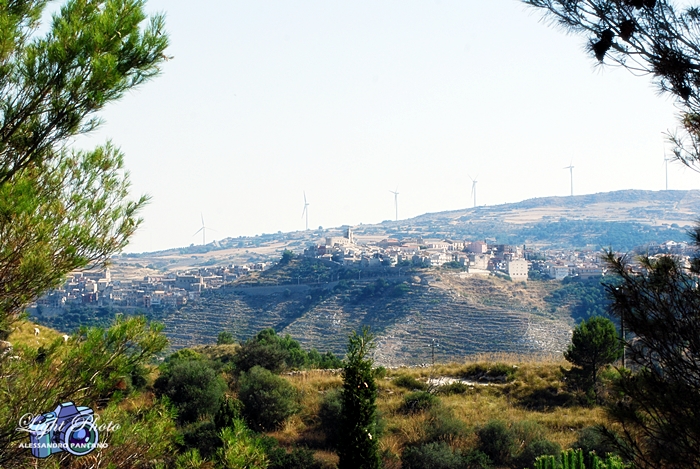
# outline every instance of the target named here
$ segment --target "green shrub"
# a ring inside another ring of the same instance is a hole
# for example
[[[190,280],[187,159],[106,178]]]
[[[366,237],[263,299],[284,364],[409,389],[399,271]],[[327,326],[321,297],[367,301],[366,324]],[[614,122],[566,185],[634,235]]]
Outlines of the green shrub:
[[[453,451],[451,447],[445,442],[433,442],[424,444],[420,446],[406,448],[402,455],[402,469],[461,469],[463,465],[462,457],[459,450]]]
[[[339,281],[338,282],[334,288],[335,291],[345,291],[349,289],[350,285],[348,281],[343,279]]]
[[[518,367],[502,363],[496,363],[491,366],[488,371],[488,375],[493,377],[500,376],[505,376],[507,380],[512,380],[514,377]]]
[[[596,427],[585,427],[578,432],[578,439],[572,445],[572,449],[581,449],[584,455],[588,455],[592,452],[603,458],[608,454],[617,454],[615,447],[600,433]],[[586,462],[590,465],[592,462],[588,456],[585,456]]]
[[[441,406],[434,406],[429,412],[425,427],[426,433],[426,441],[430,442],[439,440],[448,442],[452,441],[456,438],[463,436],[467,434],[467,425],[459,419],[455,417],[451,409]]]
[[[203,458],[202,458],[197,449],[191,449],[182,454],[178,455],[175,461],[175,469],[192,469],[209,468],[209,463]]]
[[[550,441],[545,439],[539,439],[531,442],[524,447],[514,459],[515,467],[522,468],[528,468],[533,466],[537,458],[544,455],[558,456],[561,452],[561,448],[559,444]]]
[[[148,383],[148,376],[150,373],[150,369],[140,365],[136,365],[131,371],[129,375],[130,387],[133,390],[143,390]]]
[[[561,383],[560,383],[540,387],[534,386],[520,388],[517,399],[518,405],[529,410],[544,411],[555,408],[569,406],[575,403],[574,395],[562,389]]]
[[[337,369],[342,367],[342,360],[334,355],[332,352],[326,352],[323,354],[319,353],[317,350],[312,348],[308,353],[307,366],[314,369]]]
[[[243,404],[243,415],[255,431],[268,431],[278,429],[286,419],[298,411],[296,391],[291,384],[268,370],[256,365],[247,372],[242,374],[239,380],[239,398]]]
[[[291,452],[287,452],[286,449],[279,446],[279,442],[274,437],[263,436],[260,440],[267,456],[268,462],[267,469],[323,469],[323,464],[315,459],[313,451],[303,447],[294,447]]]
[[[464,377],[484,376],[488,373],[489,369],[486,365],[479,363],[469,365],[462,370],[460,374],[466,376]]]
[[[321,462],[315,459],[313,451],[306,448],[294,448],[291,452],[287,453],[285,450],[283,454],[279,452],[274,454],[274,457],[270,458],[268,469],[322,469],[323,465]]]
[[[242,418],[243,403],[239,400],[225,395],[218,410],[214,417],[213,421],[216,427],[217,431],[219,431],[223,428],[232,426],[234,421]]]
[[[325,441],[327,446],[332,449],[337,449],[338,440],[341,436],[339,431],[342,415],[342,397],[340,389],[332,389],[326,394],[321,402],[319,412],[320,425],[325,437]]]
[[[251,432],[241,420],[236,420],[233,426],[222,429],[220,433],[220,437],[222,441],[222,446],[217,452],[218,467],[225,469],[238,469],[242,468],[253,469],[267,469],[268,463],[264,448],[261,439]]]
[[[395,297],[401,297],[406,295],[410,290],[410,286],[406,283],[402,283],[395,285],[392,291],[392,296]]]
[[[436,392],[443,395],[462,394],[466,393],[469,389],[469,386],[464,383],[460,382],[452,382],[454,383],[447,384],[439,387]]]
[[[219,345],[233,344],[235,343],[235,339],[232,333],[227,331],[221,331],[218,335],[216,344]]]
[[[491,420],[485,425],[477,429],[477,434],[479,441],[478,449],[484,453],[492,460],[495,465],[509,465],[511,457],[516,448],[516,442],[513,433],[508,427],[505,422],[498,420]]]
[[[525,421],[520,421],[513,424],[510,429],[515,439],[520,442],[520,446],[523,446],[535,441],[544,439],[546,435],[545,429],[537,422],[529,420],[523,420]]]
[[[498,363],[487,365],[477,363],[469,365],[462,370],[459,374],[462,377],[470,380],[503,381],[505,382],[513,380],[517,371],[517,367],[502,363]]]
[[[477,449],[471,449],[466,452],[463,456],[463,462],[462,469],[490,469],[493,467],[492,463],[490,459],[486,454],[481,451]]]
[[[249,340],[242,344],[235,356],[233,361],[236,369],[239,373],[244,373],[256,366],[261,367],[276,373],[280,372],[287,367],[287,360],[289,356],[289,352],[281,347],[278,342],[270,340],[265,335],[262,339],[261,336],[265,331],[261,331],[256,338]]]
[[[420,390],[425,391],[428,389],[428,385],[408,375],[399,375],[392,381],[396,386],[411,390]]]
[[[195,422],[202,416],[212,416],[216,414],[222,401],[227,386],[223,379],[219,376],[207,362],[202,360],[185,359],[172,362],[166,367],[154,385],[158,395],[166,395],[177,409],[179,423]]]
[[[288,335],[282,336],[278,335],[273,329],[269,328],[261,331],[255,336],[242,344],[235,356],[233,361],[236,369],[239,373],[246,372],[255,366],[259,366],[275,373],[288,369],[317,368],[325,369],[342,367],[342,360],[338,358],[331,352],[321,353],[314,349],[308,352],[302,349],[299,343]]]
[[[377,379],[383,379],[386,377],[387,373],[387,369],[383,366],[379,366],[379,367],[374,368],[373,372],[374,374],[374,378]]]
[[[542,455],[550,455],[557,456],[562,451],[559,445],[550,441],[545,438],[546,433],[544,428],[536,422],[530,421],[524,421],[518,422],[509,427],[504,421],[493,420],[477,430],[479,441],[478,449],[488,456],[493,463],[498,466],[506,465],[516,468],[524,468],[531,467],[534,463],[536,458]]]
[[[439,399],[434,395],[426,391],[417,391],[407,394],[404,398],[401,408],[402,411],[408,413],[416,413],[428,410],[439,404]]]
[[[215,424],[210,421],[205,420],[192,423],[187,425],[181,429],[182,437],[182,443],[187,450],[196,449],[203,458],[210,458],[222,446],[222,442],[220,438]]]
[[[196,360],[202,360],[203,356],[199,353],[193,350],[188,348],[184,348],[177,351],[173,353],[166,359],[165,364],[166,367],[179,361]]]

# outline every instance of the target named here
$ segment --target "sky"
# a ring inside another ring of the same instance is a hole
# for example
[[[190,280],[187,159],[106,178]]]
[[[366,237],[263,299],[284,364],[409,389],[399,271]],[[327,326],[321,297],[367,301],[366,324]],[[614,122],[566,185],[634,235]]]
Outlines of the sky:
[[[153,199],[141,214],[145,221],[125,251],[146,252],[201,243],[202,216],[207,227],[207,240],[305,229],[304,192],[307,196],[310,228],[377,223],[395,218],[394,191],[398,192],[398,219],[473,206],[472,179],[476,179],[476,204],[495,205],[539,197],[570,195],[569,165],[573,165],[574,194],[586,194],[626,189],[664,190],[665,186],[664,152],[671,152],[663,134],[678,127],[673,98],[658,95],[648,76],[638,77],[621,68],[600,67],[584,52],[586,38],[569,35],[541,20],[543,14],[515,0],[463,1],[318,1],[148,0],[147,12],[164,12],[171,45],[161,75],[110,105],[100,115],[105,122],[98,130],[73,142],[84,149],[110,139],[123,150],[135,197],[146,193]],[[700,175],[676,163],[668,167],[668,189],[696,189],[700,183]]]

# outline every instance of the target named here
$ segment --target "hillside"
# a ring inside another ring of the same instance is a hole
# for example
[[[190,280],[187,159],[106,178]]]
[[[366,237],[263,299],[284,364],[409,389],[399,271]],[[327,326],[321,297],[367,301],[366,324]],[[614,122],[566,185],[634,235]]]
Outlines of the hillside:
[[[349,334],[365,325],[371,326],[378,336],[377,362],[386,365],[419,364],[431,361],[431,339],[438,340],[437,358],[442,361],[460,359],[467,355],[485,353],[561,354],[569,340],[569,332],[573,324],[568,305],[551,308],[545,301],[546,296],[560,286],[556,282],[532,282],[527,285],[494,278],[462,277],[460,273],[442,270],[429,270],[412,276],[368,279],[364,281],[338,281],[321,284],[253,287],[230,287],[206,293],[196,305],[189,305],[162,318],[172,345],[176,348],[215,342],[218,334],[225,329],[242,340],[262,329],[270,326],[282,334],[289,334],[306,347],[342,354]]]

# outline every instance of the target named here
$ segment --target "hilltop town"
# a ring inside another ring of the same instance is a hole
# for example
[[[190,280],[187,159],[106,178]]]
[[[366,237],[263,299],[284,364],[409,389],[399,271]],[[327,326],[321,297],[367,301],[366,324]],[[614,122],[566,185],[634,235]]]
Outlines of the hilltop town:
[[[364,276],[403,275],[414,269],[444,268],[453,269],[462,277],[481,276],[496,276],[519,282],[526,282],[530,279],[550,279],[560,281],[568,277],[583,279],[602,277],[605,273],[605,266],[601,264],[599,251],[586,250],[544,249],[489,243],[484,240],[462,241],[414,238],[405,239],[385,238],[378,241],[361,241],[354,236],[352,228],[346,228],[343,236],[329,236],[306,248],[298,255],[317,260],[331,267],[352,270],[360,280]],[[252,284],[243,281],[252,274],[265,272],[276,262],[255,262],[246,264],[213,265],[180,271],[153,273],[138,279],[116,277],[109,268],[71,273],[62,287],[50,291],[30,306],[29,313],[55,315],[65,308],[78,307],[145,309],[175,309],[198,300],[203,291],[215,290],[227,285]],[[666,241],[645,246],[646,252],[653,254],[672,254],[687,259],[691,253],[686,242]],[[305,279],[303,283],[318,283],[316,279]],[[299,278],[290,283],[301,283]]]

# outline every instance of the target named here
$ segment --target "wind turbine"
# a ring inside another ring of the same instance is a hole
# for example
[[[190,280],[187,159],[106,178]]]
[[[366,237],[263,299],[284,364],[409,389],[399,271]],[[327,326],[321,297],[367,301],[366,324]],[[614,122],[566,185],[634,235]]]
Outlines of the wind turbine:
[[[668,191],[668,162],[673,160],[671,159],[673,158],[668,158],[665,154],[664,156],[665,174],[665,190]]]
[[[203,241],[202,245],[206,245],[205,238],[207,226],[206,228],[205,223],[203,218],[203,214],[199,214],[201,215],[202,227],[197,231],[193,234],[193,236],[197,235],[200,232],[202,232],[203,237]],[[215,230],[209,228],[210,230],[215,231]]]
[[[398,221],[398,186],[397,186],[395,191],[388,191],[394,194],[395,204],[395,220]]]
[[[306,217],[306,222],[305,227],[306,225],[306,229],[308,232],[308,206],[310,205],[307,201],[305,193],[305,190],[304,193],[304,207],[302,213],[302,218]]]
[[[472,187],[471,194],[473,198],[473,203],[475,208],[477,206],[476,197],[476,185],[478,181],[474,178],[474,179],[469,176],[468,174],[468,176],[472,182]],[[478,179],[478,174],[477,177]]]
[[[575,195],[574,194],[573,189],[573,170],[574,166],[570,163],[570,165],[562,169],[569,169],[570,171],[571,196]]]

